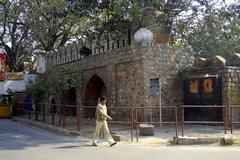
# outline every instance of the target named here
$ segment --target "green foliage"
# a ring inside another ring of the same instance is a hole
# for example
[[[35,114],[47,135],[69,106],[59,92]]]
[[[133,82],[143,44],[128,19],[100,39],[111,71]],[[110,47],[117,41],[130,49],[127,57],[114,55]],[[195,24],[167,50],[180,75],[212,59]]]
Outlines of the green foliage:
[[[79,75],[75,74],[66,74],[66,70],[62,68],[53,68],[47,72],[45,76],[45,82],[47,85],[47,92],[53,94],[55,94],[60,101],[60,102],[64,104],[65,103],[65,99],[64,98],[67,93],[68,90],[73,88],[76,92],[79,87],[80,83],[79,84],[80,79]]]
[[[32,102],[34,103],[38,103],[42,101],[44,99],[47,92],[47,86],[44,79],[40,78],[38,78],[33,82],[29,83],[26,90],[28,96],[31,97]]]
[[[12,95],[11,98],[11,99],[10,103],[13,109],[17,107],[17,99],[16,95]]]
[[[227,6],[225,5],[220,8],[216,8],[213,6],[209,6],[200,18],[200,15],[197,20],[193,17],[185,19],[181,19],[176,22],[177,29],[175,39],[175,45],[183,47],[190,45],[197,54],[198,56],[205,57],[210,57],[216,55],[221,55],[226,57],[230,54],[237,52],[240,52],[240,41],[239,37],[240,33],[240,22],[239,18],[240,14],[239,9],[235,6]]]
[[[41,50],[43,54],[49,54],[49,51],[55,50],[63,46],[68,42],[72,40],[81,39],[85,37],[90,37],[90,39],[99,40],[103,37],[106,39],[113,39],[127,33],[133,25],[139,25],[146,20],[147,15],[157,16],[157,21],[164,26],[164,32],[171,35],[172,42],[177,46],[183,47],[191,45],[196,52],[202,56],[208,56],[216,53],[225,54],[232,52],[239,51],[239,39],[237,35],[239,34],[239,20],[236,15],[240,12],[234,8],[227,7],[223,0],[131,0],[80,0],[73,0],[69,1],[63,0],[24,0],[12,1],[0,0],[0,24],[3,28],[0,34],[0,41],[4,44],[11,41],[12,45],[12,52],[16,54],[16,59],[24,60],[29,59],[35,51]],[[16,61],[16,65],[20,61]]]
[[[22,65],[24,61],[28,61],[32,55],[33,51],[33,43],[31,38],[29,34],[29,29],[30,29],[27,23],[26,22],[27,18],[26,13],[28,9],[24,0],[13,1],[9,1],[1,0],[0,3],[0,44],[2,44],[8,51],[8,60],[12,62],[9,64],[10,70],[15,70],[15,71]]]
[[[51,68],[53,69],[48,70],[48,72],[35,80],[34,82],[30,83],[27,87],[27,92],[28,94],[31,98],[34,103],[42,102],[47,94],[52,94],[56,96],[60,103],[61,102],[63,104],[65,103],[65,99],[64,98],[67,93],[68,90],[73,88],[76,92],[80,85],[79,80],[80,82],[80,77],[76,74],[62,74],[66,72],[64,69],[55,68]]]
[[[41,50],[45,51],[45,54],[62,46],[68,41],[72,39],[79,39],[84,37],[88,37],[92,39],[99,40],[103,35],[105,39],[113,39],[127,33],[131,28],[132,25],[139,25],[144,21],[147,15],[154,15],[156,11],[160,11],[162,13],[159,19],[162,23],[166,25],[168,34],[170,34],[174,20],[183,12],[189,11],[194,7],[196,8],[207,4],[207,0],[177,0],[179,1],[171,0],[130,0],[105,0],[101,1],[93,0],[92,1],[84,0],[79,1],[75,0],[68,1],[64,0],[38,0],[34,1],[30,0],[26,0],[28,11],[27,18],[28,16],[28,24],[30,24],[31,32],[30,34],[37,45]]]

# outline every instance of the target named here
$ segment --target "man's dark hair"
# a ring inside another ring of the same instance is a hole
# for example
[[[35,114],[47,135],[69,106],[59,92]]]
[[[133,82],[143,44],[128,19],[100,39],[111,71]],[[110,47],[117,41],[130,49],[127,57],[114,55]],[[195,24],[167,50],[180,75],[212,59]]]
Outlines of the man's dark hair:
[[[100,102],[106,100],[106,97],[102,96],[100,98]]]

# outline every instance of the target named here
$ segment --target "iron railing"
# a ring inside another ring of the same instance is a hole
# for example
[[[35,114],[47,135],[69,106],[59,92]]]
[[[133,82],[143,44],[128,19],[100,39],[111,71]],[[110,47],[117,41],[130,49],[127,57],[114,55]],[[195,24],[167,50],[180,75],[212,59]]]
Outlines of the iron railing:
[[[170,124],[175,125],[175,135],[178,139],[177,106],[163,106],[161,107],[108,107],[108,112],[111,117],[113,117],[113,121],[108,121],[108,123],[113,124],[120,124],[130,126],[131,140],[133,143],[134,139],[134,128],[135,130],[135,135],[137,142],[139,138],[138,133],[138,125],[142,123],[149,124]],[[74,130],[81,131],[81,124],[86,123],[95,123],[95,119],[84,118],[84,113],[89,109],[95,110],[97,106],[87,106],[65,105],[60,105],[56,104],[52,105],[44,103],[37,103],[34,110],[30,110],[22,109],[23,115],[27,115],[27,118],[30,120],[40,121],[47,124],[46,117],[50,120],[50,125],[56,125],[56,120],[58,120],[58,125],[60,125],[64,128],[67,128],[67,121],[70,117],[75,120],[74,125],[75,126]],[[146,121],[145,114],[143,114],[147,111],[152,115],[160,110],[171,110],[175,117],[173,121],[161,121],[160,117],[157,117],[158,121]],[[56,113],[54,111],[53,107],[55,107]],[[22,102],[21,105],[25,105]],[[95,117],[94,115],[91,116]]]

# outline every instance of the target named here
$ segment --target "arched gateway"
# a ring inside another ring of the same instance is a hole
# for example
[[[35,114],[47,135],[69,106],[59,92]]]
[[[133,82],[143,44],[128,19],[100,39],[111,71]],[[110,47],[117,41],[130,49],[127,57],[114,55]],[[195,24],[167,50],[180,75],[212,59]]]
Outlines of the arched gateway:
[[[95,75],[88,81],[88,82],[85,89],[85,96],[84,98],[85,106],[96,106],[97,104],[98,98],[101,96],[105,96],[107,91],[106,92],[106,87],[104,82],[103,81],[99,76]],[[87,118],[91,118],[95,117],[95,109],[93,108],[86,108],[85,111],[85,117]]]

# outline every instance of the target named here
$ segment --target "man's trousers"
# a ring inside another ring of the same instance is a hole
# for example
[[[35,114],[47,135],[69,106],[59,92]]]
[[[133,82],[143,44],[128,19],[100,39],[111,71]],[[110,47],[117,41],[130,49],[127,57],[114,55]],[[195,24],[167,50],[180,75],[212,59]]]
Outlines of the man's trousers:
[[[96,121],[96,129],[94,134],[93,143],[93,144],[97,144],[97,140],[100,134],[101,130],[103,131],[104,137],[108,142],[110,145],[114,143],[115,142],[112,137],[109,131],[107,121]]]

